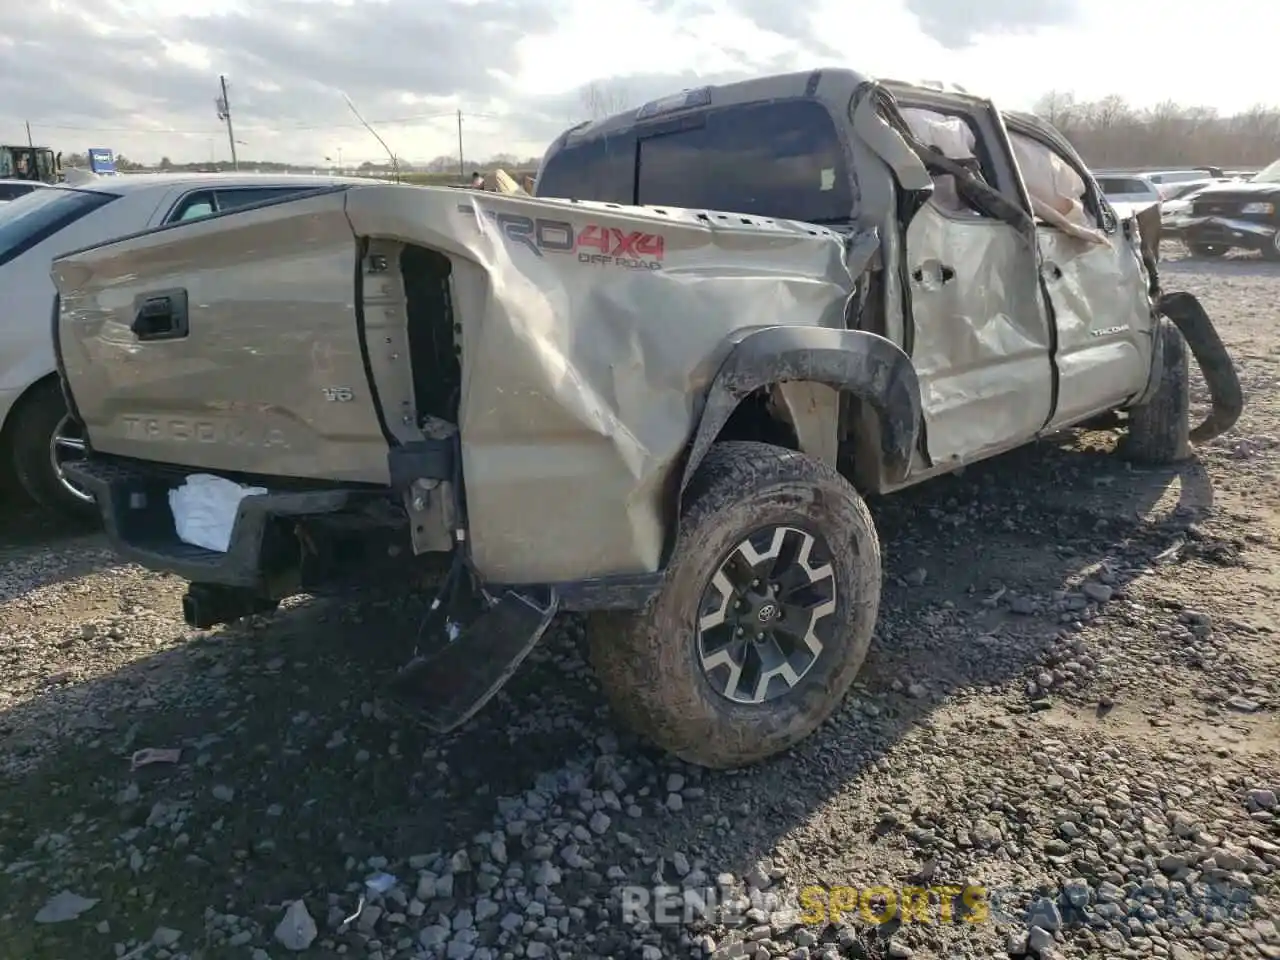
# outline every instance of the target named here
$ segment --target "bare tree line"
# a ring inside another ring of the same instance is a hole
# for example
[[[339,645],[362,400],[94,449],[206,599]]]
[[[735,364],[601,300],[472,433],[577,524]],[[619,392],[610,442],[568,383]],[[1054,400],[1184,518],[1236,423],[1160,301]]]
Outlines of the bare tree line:
[[[1092,167],[1145,167],[1201,165],[1248,168],[1260,167],[1280,158],[1280,107],[1257,105],[1239,114],[1223,115],[1211,107],[1184,106],[1168,100],[1148,109],[1137,109],[1115,94],[1097,101],[1078,101],[1069,93],[1051,92],[1040,99],[1033,111],[1060,129]]]
[[[628,110],[638,105],[631,102],[631,95],[625,86],[613,80],[595,80],[586,85],[581,92],[581,104],[589,120],[598,120]]]

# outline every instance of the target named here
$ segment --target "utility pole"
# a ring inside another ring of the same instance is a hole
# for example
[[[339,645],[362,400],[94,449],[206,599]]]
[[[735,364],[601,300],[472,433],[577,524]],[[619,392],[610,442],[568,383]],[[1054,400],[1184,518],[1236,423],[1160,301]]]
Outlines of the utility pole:
[[[229,141],[233,170],[238,171],[238,162],[230,108],[225,76],[219,75],[221,95],[216,101],[219,119],[225,122]]]
[[[463,121],[462,112],[459,108],[457,113],[458,149],[459,171],[460,177],[465,178],[466,175],[464,158],[462,125]]]
[[[28,143],[29,147],[34,147],[30,124],[28,120],[25,125],[28,139]]]

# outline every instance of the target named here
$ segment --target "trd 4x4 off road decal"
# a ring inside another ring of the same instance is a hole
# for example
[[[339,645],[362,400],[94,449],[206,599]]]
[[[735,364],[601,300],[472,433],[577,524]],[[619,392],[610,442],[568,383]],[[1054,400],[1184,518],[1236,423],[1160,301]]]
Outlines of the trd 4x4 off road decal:
[[[598,224],[589,224],[577,229],[570,222],[484,210],[485,217],[496,225],[507,242],[523,246],[539,258],[547,254],[576,254],[579,263],[601,266],[616,266],[628,269],[661,270],[665,249],[664,238],[660,235],[639,231],[629,231]],[[459,205],[459,212],[472,213],[474,208],[468,205]]]

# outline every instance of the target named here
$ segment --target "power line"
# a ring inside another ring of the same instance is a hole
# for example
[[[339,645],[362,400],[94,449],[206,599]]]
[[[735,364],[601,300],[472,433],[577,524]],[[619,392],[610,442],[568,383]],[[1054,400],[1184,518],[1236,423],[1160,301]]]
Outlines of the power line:
[[[446,111],[395,117],[369,119],[368,124],[386,126],[405,125],[448,118],[453,120],[459,111]],[[363,128],[359,123],[327,123],[325,124],[303,124],[280,128],[291,130],[323,130],[357,128]],[[461,111],[464,117],[493,120],[509,119],[506,116],[488,113]]]
[[[216,136],[222,134],[225,130],[212,128],[188,129],[145,127],[102,127],[40,121],[30,121],[32,128],[92,133],[125,133],[167,135],[177,134],[182,135]],[[369,124],[388,126],[405,125],[448,118],[453,120],[457,114],[456,110],[394,117],[370,119]],[[285,126],[271,124],[274,128],[292,131],[322,131],[338,129],[363,129],[359,123],[338,122],[320,124],[308,123]],[[464,117],[487,120],[505,120],[509,117],[497,114],[463,111]],[[266,120],[259,120],[258,125],[268,124]],[[248,124],[243,118],[240,123]]]
[[[468,112],[456,109],[449,111],[435,111],[374,119],[363,123],[337,122],[319,124],[313,123],[296,123],[288,125],[258,121],[273,131],[330,133],[339,130],[365,129],[382,143],[382,139],[375,128],[402,128],[447,119],[456,120],[458,140],[458,160],[460,175],[465,175],[463,132],[463,118],[503,122],[511,117],[485,112]],[[220,77],[221,93],[217,100],[219,118],[226,124],[222,129],[205,128],[191,129],[147,127],[110,127],[82,126],[65,123],[36,121],[27,123],[28,139],[32,127],[86,134],[130,134],[137,137],[184,136],[209,140],[212,161],[212,144],[215,138],[224,132],[229,141],[233,167],[238,169],[236,150],[237,141],[231,127],[229,105],[225,79]],[[392,163],[396,164],[396,154],[387,147]],[[241,114],[240,119],[242,132],[248,126]]]
[[[455,111],[451,111],[412,115],[400,117],[373,119],[369,120],[369,124],[388,125],[400,125],[455,117]],[[348,123],[335,123],[333,124],[303,124],[284,128],[292,130],[319,130],[353,128],[359,128],[363,125]]]
[[[80,132],[95,132],[175,134],[203,135],[208,136],[220,134],[222,130],[210,129],[186,129],[127,127],[98,127],[67,124],[49,123],[41,121],[32,121],[31,125],[38,129],[47,129],[66,130]]]

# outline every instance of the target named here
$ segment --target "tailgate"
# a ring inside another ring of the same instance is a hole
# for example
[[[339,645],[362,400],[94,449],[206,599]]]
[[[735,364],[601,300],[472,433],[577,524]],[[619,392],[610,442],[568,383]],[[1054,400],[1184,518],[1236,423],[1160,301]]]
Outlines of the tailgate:
[[[387,444],[366,367],[358,303],[358,245],[345,212],[346,191],[315,194],[153,230],[58,258],[52,270],[61,300],[55,338],[65,379],[94,451],[225,472],[387,483]]]

